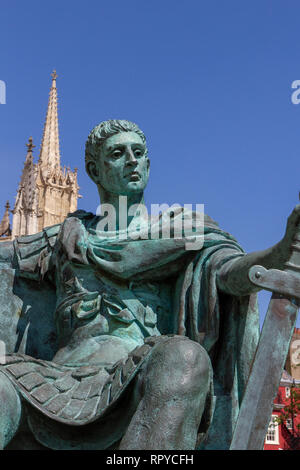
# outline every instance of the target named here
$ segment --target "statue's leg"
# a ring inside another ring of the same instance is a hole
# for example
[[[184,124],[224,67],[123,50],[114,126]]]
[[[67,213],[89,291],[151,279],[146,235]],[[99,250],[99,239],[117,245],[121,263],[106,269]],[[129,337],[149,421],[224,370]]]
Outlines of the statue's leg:
[[[7,377],[0,371],[0,449],[2,450],[9,443],[16,433],[18,429],[20,423],[22,410],[21,401],[19,396],[13,385]]]
[[[137,386],[139,390],[140,398],[139,404],[127,430],[120,444],[120,449],[181,449],[194,449],[196,445],[197,433],[210,387],[211,373],[211,363],[206,351],[197,343],[183,337],[174,337],[158,346],[145,364],[139,375]]]

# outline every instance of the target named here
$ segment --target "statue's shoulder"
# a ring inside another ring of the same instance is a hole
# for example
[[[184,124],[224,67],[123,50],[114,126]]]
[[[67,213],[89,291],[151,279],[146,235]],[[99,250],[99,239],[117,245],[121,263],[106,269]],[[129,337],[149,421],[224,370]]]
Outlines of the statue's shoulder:
[[[34,250],[40,250],[44,248],[48,245],[53,246],[61,227],[62,223],[60,223],[52,226],[46,227],[41,231],[35,234],[21,236],[16,238],[13,242],[17,250],[25,255],[25,251],[31,252]]]
[[[45,272],[48,267],[48,262],[62,225],[61,223],[46,227],[40,232],[35,234],[17,237],[13,242],[14,252],[14,264],[21,275],[34,279],[39,278],[41,273]]]
[[[91,213],[81,210],[79,210],[67,215],[66,219],[61,223],[46,227],[41,231],[32,235],[21,236],[12,241],[9,246],[0,248],[0,262],[8,264],[17,269],[18,274],[23,277],[38,280],[42,278],[52,265],[50,262],[52,253],[56,251],[54,248],[58,239],[67,240],[70,242],[70,235],[72,232],[75,236],[75,229],[83,226],[95,216]],[[72,243],[65,243],[70,247]]]
[[[28,263],[33,260],[46,248],[51,249],[55,243],[62,224],[61,223],[44,228],[42,231],[35,234],[19,236],[13,240],[0,243],[0,264],[8,265],[13,268],[18,267],[26,261]]]
[[[188,220],[191,219],[193,224],[199,219],[199,214],[201,217],[201,225],[203,222],[205,227],[206,226],[211,228],[215,228],[219,229],[220,228],[218,223],[207,214],[205,213],[192,210],[188,207],[184,206],[180,206],[176,207],[175,212],[173,207],[170,207],[165,213],[174,212],[181,217]]]
[[[238,244],[238,243],[235,237],[233,236],[228,232],[224,230],[220,227],[219,223],[206,214],[204,216],[204,225],[207,232],[208,233],[213,233],[219,235],[228,240],[230,240],[236,244]],[[241,247],[239,245],[239,249],[243,251]]]
[[[208,215],[206,214],[204,214],[204,225],[207,226],[211,226],[213,228],[220,228],[218,222],[217,222]]]

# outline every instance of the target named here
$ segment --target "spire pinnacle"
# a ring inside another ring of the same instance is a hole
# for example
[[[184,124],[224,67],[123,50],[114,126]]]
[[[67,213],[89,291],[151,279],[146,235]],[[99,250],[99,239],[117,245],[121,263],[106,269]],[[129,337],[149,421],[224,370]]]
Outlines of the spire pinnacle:
[[[43,169],[51,170],[53,168],[60,165],[59,135],[58,126],[57,94],[56,81],[57,75],[55,70],[51,73],[52,81],[52,85],[50,89],[47,113],[41,145],[40,153],[39,158],[39,166]]]
[[[52,88],[56,88],[56,80],[58,76],[55,69],[54,69],[51,75],[52,79]]]
[[[32,153],[33,149],[34,148],[37,146],[33,145],[33,141],[32,137],[29,137],[28,143],[26,144],[28,151],[27,149],[27,153]]]

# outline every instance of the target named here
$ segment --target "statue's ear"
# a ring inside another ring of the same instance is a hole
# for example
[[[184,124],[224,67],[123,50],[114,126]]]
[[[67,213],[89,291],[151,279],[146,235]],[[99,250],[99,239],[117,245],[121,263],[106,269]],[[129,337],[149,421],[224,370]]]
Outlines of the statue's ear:
[[[86,166],[86,169],[87,173],[90,177],[95,183],[98,183],[98,178],[99,174],[96,163],[92,161],[89,161]]]

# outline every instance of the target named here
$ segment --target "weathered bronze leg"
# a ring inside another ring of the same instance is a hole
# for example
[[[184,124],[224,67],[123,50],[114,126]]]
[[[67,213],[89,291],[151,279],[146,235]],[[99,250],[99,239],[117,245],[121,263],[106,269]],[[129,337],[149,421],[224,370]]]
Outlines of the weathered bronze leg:
[[[8,378],[4,374],[0,372],[0,450],[4,449],[8,443],[9,443],[16,433],[20,424],[22,407],[21,406],[21,401],[14,387]]]
[[[120,449],[194,449],[196,444],[197,432],[203,412],[210,384],[211,363],[205,350],[198,344],[184,337],[180,338],[176,337],[158,346],[153,352],[140,374],[139,383],[141,397],[138,407],[120,444]]]

